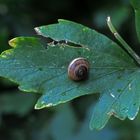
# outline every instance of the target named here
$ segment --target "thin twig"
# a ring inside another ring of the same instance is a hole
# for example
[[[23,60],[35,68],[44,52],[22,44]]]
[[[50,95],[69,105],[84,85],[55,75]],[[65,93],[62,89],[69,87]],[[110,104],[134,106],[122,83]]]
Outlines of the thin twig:
[[[131,48],[124,40],[119,34],[113,25],[111,21],[110,17],[107,17],[107,24],[110,30],[114,35],[115,37],[127,51],[134,59],[140,66],[140,58]]]

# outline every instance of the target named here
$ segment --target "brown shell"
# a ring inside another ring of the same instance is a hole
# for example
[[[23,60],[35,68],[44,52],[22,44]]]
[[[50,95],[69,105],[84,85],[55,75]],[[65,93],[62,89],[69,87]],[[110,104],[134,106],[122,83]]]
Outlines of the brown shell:
[[[68,68],[68,74],[69,78],[75,81],[78,81],[87,79],[89,71],[89,62],[84,58],[81,57],[79,58],[74,59],[69,65]]]

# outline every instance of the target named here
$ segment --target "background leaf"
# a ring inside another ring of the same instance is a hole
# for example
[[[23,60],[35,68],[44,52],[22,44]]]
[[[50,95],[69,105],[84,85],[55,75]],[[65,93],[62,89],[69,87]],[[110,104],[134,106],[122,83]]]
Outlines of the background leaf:
[[[131,3],[135,11],[135,15],[136,29],[137,33],[139,41],[140,41],[140,1],[138,0],[131,0]]]
[[[0,114],[18,114],[20,116],[24,116],[28,114],[32,109],[37,99],[37,96],[33,94],[28,95],[24,93],[25,94],[15,91],[13,92],[9,93],[11,94],[5,93],[4,92],[1,96],[0,94]]]

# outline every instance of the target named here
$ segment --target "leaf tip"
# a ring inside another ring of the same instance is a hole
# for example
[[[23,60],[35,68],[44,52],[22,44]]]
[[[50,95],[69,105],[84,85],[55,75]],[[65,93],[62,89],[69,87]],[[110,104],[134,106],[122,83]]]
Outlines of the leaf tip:
[[[43,109],[44,107],[44,106],[37,103],[36,102],[34,109],[39,110],[39,109]]]
[[[35,110],[38,110],[42,108],[38,107],[37,103],[34,107]]]
[[[103,129],[104,126],[98,127],[100,126],[95,126],[97,125],[92,123],[94,122],[90,121],[89,125],[89,129],[92,131],[93,130],[98,130],[98,131],[102,129]]]
[[[68,20],[62,19],[58,19],[58,22],[64,22]]]
[[[17,42],[17,38],[12,38],[14,39],[9,40],[8,44],[12,47],[15,47]]]
[[[46,103],[43,101],[39,102],[41,101],[38,101],[35,106],[34,108],[37,110],[45,108],[52,107],[53,105],[53,103]]]
[[[89,127],[89,129],[92,131],[94,128],[91,124],[90,122]]]
[[[35,27],[34,29],[37,34],[40,35],[41,33],[40,28],[42,27]]]
[[[59,24],[64,23],[73,23],[75,22],[64,19],[58,19],[58,23],[61,23]]]

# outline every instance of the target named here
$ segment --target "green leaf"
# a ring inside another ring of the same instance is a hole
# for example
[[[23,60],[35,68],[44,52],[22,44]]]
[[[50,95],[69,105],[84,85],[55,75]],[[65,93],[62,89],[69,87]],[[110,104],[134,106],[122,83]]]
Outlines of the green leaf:
[[[0,30],[0,45],[1,43],[0,49],[0,53],[6,49],[8,49],[9,46],[8,46],[7,42],[9,34],[8,27],[6,27],[0,24],[1,29]]]
[[[29,95],[25,94],[24,94],[20,92],[14,91],[16,92],[9,92],[11,93],[5,92],[3,92],[0,96],[0,114],[8,114],[12,113],[13,114],[17,114],[21,116],[24,116],[28,114],[32,109],[37,99],[37,96],[36,96],[32,94]]]
[[[81,45],[81,46],[89,48],[92,53],[91,60],[89,59],[90,63],[94,62],[92,67],[91,65],[91,72],[89,80],[93,77],[92,82],[90,89],[93,89],[93,93],[99,92],[101,93],[101,97],[94,109],[90,127],[92,128],[101,129],[107,122],[111,115],[114,115],[122,119],[127,117],[130,119],[134,119],[138,111],[139,107],[139,92],[138,94],[139,88],[138,84],[139,78],[139,69],[130,57],[115,43],[104,36],[82,25],[77,24],[73,22],[71,22],[64,20],[59,20],[59,23],[57,24],[35,28],[38,34],[42,35],[46,37],[49,37],[57,41],[65,40],[66,41]]]
[[[91,122],[91,128],[101,129],[107,122],[111,115],[114,115],[122,119],[127,118],[134,119],[138,111],[139,107],[139,88],[138,84],[140,79],[139,78],[139,69],[132,58],[122,49],[115,43],[103,35],[89,28],[79,24],[72,22],[64,20],[59,20],[59,23],[47,26],[43,26],[35,29],[38,33],[46,37],[49,37],[56,41],[64,41],[67,43],[50,44],[46,47],[40,40],[36,38],[26,37],[22,37],[16,38],[10,41],[10,44],[13,48],[2,53],[0,57],[0,76],[6,77],[19,84],[19,88],[24,91],[31,92],[37,92],[43,94],[38,101],[35,107],[37,109],[53,106],[62,103],[69,101],[77,97],[84,95],[95,93],[102,93],[99,101],[96,105],[93,112],[93,116]],[[75,82],[69,79],[67,73],[67,69],[70,62],[77,57],[84,57],[89,61],[90,65],[90,69],[89,78],[85,81]],[[81,47],[74,47],[69,45],[81,45]]]
[[[53,138],[55,140],[63,140],[65,137],[65,140],[67,140],[71,139],[71,136],[75,134],[75,129],[77,129],[78,125],[77,121],[79,120],[77,119],[74,111],[70,105],[71,104],[66,104],[63,106],[59,106],[61,107],[57,108],[57,112],[56,113],[53,117],[51,123],[50,122],[48,129],[49,127],[50,134]],[[67,117],[67,121],[64,122],[64,121]],[[48,127],[48,124],[47,125]]]
[[[139,41],[140,41],[140,1],[138,0],[131,0],[131,3],[135,11],[135,17],[136,29]]]
[[[114,25],[117,29],[121,28],[121,27],[123,24],[128,18],[130,14],[130,8],[126,7],[123,6],[125,5],[117,5],[114,7],[115,6],[111,7],[108,7],[106,4],[106,7],[101,8],[103,9],[98,9],[100,10],[96,12],[93,20],[95,24],[99,29],[106,28],[107,28],[106,23],[106,18],[109,14],[110,17],[113,17]]]
[[[104,136],[107,140],[112,140],[117,139],[115,140],[119,139],[120,134],[115,130],[114,130],[110,127],[111,126],[107,127],[101,131],[100,132],[98,131],[91,131],[87,128],[89,128],[88,123],[90,121],[90,117],[92,112],[93,104],[92,107],[91,105],[87,111],[85,118],[82,122],[80,128],[79,126],[79,130],[76,131],[79,133],[77,133],[72,137],[68,140],[88,140],[86,139],[91,140],[99,140],[103,139]]]

